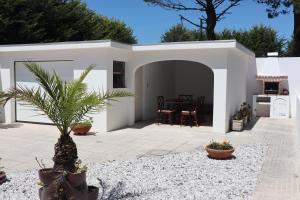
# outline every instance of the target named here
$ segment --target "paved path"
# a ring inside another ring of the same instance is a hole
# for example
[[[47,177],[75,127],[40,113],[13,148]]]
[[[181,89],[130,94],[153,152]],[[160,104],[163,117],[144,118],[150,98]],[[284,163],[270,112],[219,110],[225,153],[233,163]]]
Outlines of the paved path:
[[[295,127],[292,121],[277,122],[276,120],[265,120],[264,123],[261,123],[259,129],[258,127],[254,129],[255,133],[263,135],[262,142],[268,144],[269,146],[266,159],[263,164],[262,173],[259,179],[256,190],[253,196],[253,200],[300,200],[300,163],[298,138],[295,132]]]
[[[78,147],[79,157],[86,163],[100,162],[110,160],[121,160],[134,159],[142,156],[153,155],[157,156],[173,152],[177,152],[192,151],[196,149],[200,149],[211,140],[218,140],[229,139],[235,145],[260,143],[269,145],[266,159],[263,165],[262,173],[259,178],[257,188],[253,196],[254,200],[266,200],[270,199],[275,200],[300,199],[300,158],[298,154],[297,139],[293,120],[274,120],[267,118],[261,118],[256,122],[254,126],[240,133],[236,132],[225,134],[212,133],[211,128],[207,127],[196,128],[162,125],[158,126],[154,124],[138,124],[137,126],[108,133],[96,133],[96,135],[82,136],[76,136],[74,139]],[[35,157],[42,159],[48,167],[52,165],[53,147],[59,135],[55,127],[43,125],[23,124],[14,124],[10,125],[0,125],[0,155],[3,159],[1,163],[7,172],[22,171],[28,169],[38,169],[38,165],[35,161]]]

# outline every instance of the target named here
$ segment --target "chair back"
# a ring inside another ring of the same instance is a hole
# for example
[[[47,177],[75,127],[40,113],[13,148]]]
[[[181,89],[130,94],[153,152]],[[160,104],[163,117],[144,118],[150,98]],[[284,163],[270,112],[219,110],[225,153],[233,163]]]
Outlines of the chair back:
[[[197,98],[195,109],[198,113],[201,108],[202,110],[205,100],[205,96],[201,96]]]
[[[197,103],[200,105],[198,106],[204,105],[205,101],[205,96],[201,96],[197,98]]]
[[[193,99],[193,95],[188,95],[180,94],[179,96],[178,94],[178,99],[184,101],[190,101],[190,103]]]
[[[161,110],[164,109],[164,97],[162,96],[158,96],[157,99],[157,110]]]

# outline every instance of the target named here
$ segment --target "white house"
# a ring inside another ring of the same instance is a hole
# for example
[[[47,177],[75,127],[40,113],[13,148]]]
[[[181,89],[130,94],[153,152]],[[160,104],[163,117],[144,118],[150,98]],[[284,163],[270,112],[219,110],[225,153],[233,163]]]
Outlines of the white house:
[[[121,98],[119,102],[114,103],[100,113],[93,116],[95,131],[108,131],[132,125],[137,121],[151,119],[156,116],[156,97],[162,95],[167,98],[171,98],[181,94],[189,94],[206,97],[206,103],[213,106],[213,132],[228,132],[230,123],[230,119],[241,103],[246,101],[252,104],[252,96],[258,92],[256,77],[264,65],[256,66],[255,54],[234,40],[195,42],[169,43],[146,45],[128,45],[106,40],[105,41],[71,42],[21,45],[12,45],[0,46],[0,91],[19,85],[33,86],[37,84],[32,76],[24,67],[24,62],[29,61],[37,62],[48,70],[55,70],[66,80],[71,80],[79,76],[88,65],[95,65],[93,72],[89,74],[86,81],[91,90],[112,90],[116,88],[129,90],[135,93],[135,97]],[[10,123],[16,121],[46,123],[51,122],[45,117],[39,115],[29,107],[16,102],[10,101],[5,107],[0,116],[2,122]]]

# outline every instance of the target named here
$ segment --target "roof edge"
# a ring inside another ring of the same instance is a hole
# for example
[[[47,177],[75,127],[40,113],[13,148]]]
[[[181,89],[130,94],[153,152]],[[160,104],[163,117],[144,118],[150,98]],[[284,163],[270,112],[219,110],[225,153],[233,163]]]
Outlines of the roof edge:
[[[236,48],[245,53],[255,56],[255,54],[250,50],[235,40],[223,40],[197,41],[175,42],[160,43],[148,44],[127,44],[111,40],[91,40],[87,41],[74,41],[62,42],[44,43],[22,44],[18,44],[0,45],[0,52],[17,52],[28,51],[51,50],[56,50],[77,49],[100,48],[113,48],[126,50],[131,51],[145,51],[160,50],[159,47],[162,50],[190,49],[221,48]]]

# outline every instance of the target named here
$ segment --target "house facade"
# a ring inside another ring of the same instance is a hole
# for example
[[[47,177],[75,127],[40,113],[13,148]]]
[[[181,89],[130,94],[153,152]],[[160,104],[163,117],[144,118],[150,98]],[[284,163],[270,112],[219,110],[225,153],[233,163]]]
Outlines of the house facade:
[[[76,78],[90,65],[96,66],[85,80],[90,90],[104,91],[117,89],[130,91],[134,93],[135,97],[120,98],[118,102],[114,102],[100,113],[92,115],[94,131],[109,131],[132,125],[137,121],[154,119],[156,115],[156,97],[161,95],[167,98],[172,98],[182,94],[191,94],[196,97],[205,95],[205,100],[212,108],[212,131],[224,133],[229,130],[231,118],[242,102],[252,102],[252,95],[257,93],[258,88],[256,78],[259,69],[263,69],[264,66],[257,68],[255,54],[234,40],[222,41],[189,42],[177,43],[168,43],[148,45],[128,45],[110,41],[71,42],[42,44],[0,46],[0,90],[5,90],[19,85],[33,87],[38,85],[31,75],[24,67],[24,62],[36,62],[49,71],[55,70],[67,81]],[[40,115],[29,106],[11,100],[0,112],[0,118],[1,122],[9,123],[17,121],[22,122],[51,123],[46,117]]]

